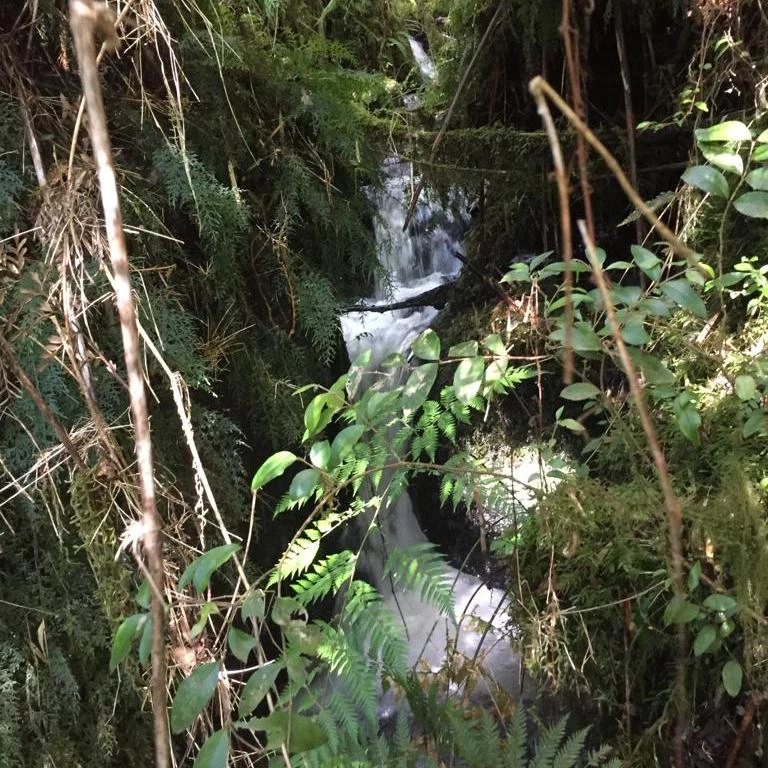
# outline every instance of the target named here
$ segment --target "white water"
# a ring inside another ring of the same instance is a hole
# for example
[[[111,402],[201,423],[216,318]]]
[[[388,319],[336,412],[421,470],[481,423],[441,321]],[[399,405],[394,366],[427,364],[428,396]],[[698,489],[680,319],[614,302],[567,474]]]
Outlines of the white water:
[[[515,696],[521,693],[521,661],[510,649],[504,593],[488,587],[478,578],[445,565],[446,575],[454,584],[456,622],[439,612],[412,591],[393,591],[390,580],[383,578],[386,553],[427,541],[414,513],[411,499],[406,491],[393,506],[380,509],[376,527],[366,536],[359,560],[359,572],[378,589],[398,620],[402,621],[409,648],[408,660],[412,667],[437,673],[447,665],[453,651],[468,660],[480,662],[486,681],[475,689],[475,698],[482,701],[497,685]],[[385,165],[385,185],[375,198],[379,217],[375,232],[379,257],[390,278],[378,284],[374,296],[366,301],[372,304],[399,301],[421,293],[455,277],[462,263],[452,255],[460,250],[460,237],[468,222],[466,214],[454,213],[426,200],[419,201],[412,225],[403,233],[404,218],[414,179],[410,165],[392,160]],[[372,350],[370,368],[375,368],[391,352],[406,353],[413,340],[433,322],[438,311],[430,306],[382,313],[362,312],[342,316],[342,328],[351,360],[367,349]],[[394,704],[384,699],[381,710],[383,718],[392,715]]]
[[[411,50],[418,67],[422,76],[425,81],[434,81],[437,77],[437,71],[434,64],[420,43],[414,38],[409,36],[408,39]]]

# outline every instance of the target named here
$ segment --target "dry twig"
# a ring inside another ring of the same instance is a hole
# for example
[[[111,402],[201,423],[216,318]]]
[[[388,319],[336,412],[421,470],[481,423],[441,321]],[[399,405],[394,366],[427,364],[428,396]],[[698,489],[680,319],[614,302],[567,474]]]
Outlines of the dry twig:
[[[147,403],[140,354],[135,308],[131,289],[127,249],[123,229],[115,174],[97,66],[94,33],[96,29],[114,32],[114,20],[106,5],[89,0],[69,0],[70,19],[89,119],[89,130],[98,172],[112,267],[114,272],[116,300],[120,320],[126,367],[128,375],[142,506],[143,544],[153,585],[151,603],[152,629],[152,675],[151,684],[156,764],[157,768],[170,768],[170,744],[168,726],[166,687],[165,612],[160,590],[164,576],[161,542],[161,524],[156,505],[151,442]]]

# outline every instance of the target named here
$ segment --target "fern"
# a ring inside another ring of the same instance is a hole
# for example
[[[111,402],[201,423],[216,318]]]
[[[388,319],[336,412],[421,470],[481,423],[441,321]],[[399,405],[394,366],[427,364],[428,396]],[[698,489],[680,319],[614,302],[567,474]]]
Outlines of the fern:
[[[524,768],[527,754],[527,747],[528,733],[526,717],[524,708],[518,704],[504,745],[503,756],[503,760],[504,768]]]
[[[552,768],[560,746],[566,731],[567,720],[567,716],[563,716],[557,723],[546,730],[539,739],[537,746],[536,756],[530,768]]]
[[[298,324],[302,331],[311,341],[315,352],[322,365],[329,365],[335,357],[340,338],[339,314],[340,308],[330,281],[318,272],[308,269],[301,277],[296,286],[296,307]]]
[[[453,583],[447,572],[445,560],[436,550],[432,543],[419,543],[407,548],[394,550],[388,557],[384,567],[384,573],[391,575],[394,583],[402,589],[417,589],[422,600],[431,604],[442,613],[454,619],[454,602]]]
[[[357,562],[357,556],[348,550],[333,554],[313,564],[311,569],[298,581],[292,584],[292,588],[296,597],[302,605],[306,606],[340,592],[345,583],[351,581]]]

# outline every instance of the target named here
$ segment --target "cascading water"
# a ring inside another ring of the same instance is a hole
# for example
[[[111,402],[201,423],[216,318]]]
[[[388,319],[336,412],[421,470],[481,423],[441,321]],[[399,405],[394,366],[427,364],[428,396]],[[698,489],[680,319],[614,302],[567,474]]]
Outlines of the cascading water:
[[[510,649],[504,593],[488,587],[478,578],[445,565],[445,575],[453,583],[456,623],[425,602],[414,591],[394,590],[389,579],[383,577],[386,554],[396,548],[407,548],[427,541],[414,513],[411,499],[405,491],[395,503],[380,510],[375,528],[365,535],[358,566],[363,576],[378,589],[398,620],[402,621],[409,649],[409,664],[437,673],[448,664],[451,652],[479,662],[487,681],[474,692],[480,696],[498,686],[514,695],[520,695],[523,677],[520,659]],[[419,202],[411,225],[403,232],[405,210],[414,181],[410,164],[390,160],[384,166],[385,182],[375,199],[378,210],[376,236],[379,257],[387,277],[381,280],[369,302],[375,304],[403,301],[455,278],[462,263],[453,255],[461,250],[460,238],[468,223],[467,214],[443,208],[425,199]],[[342,329],[351,360],[355,359],[365,350],[371,350],[369,367],[373,370],[392,352],[406,353],[412,341],[434,321],[437,312],[436,308],[425,306],[384,312],[357,312],[342,316]],[[384,719],[395,714],[387,708],[395,702],[384,699],[380,711]]]

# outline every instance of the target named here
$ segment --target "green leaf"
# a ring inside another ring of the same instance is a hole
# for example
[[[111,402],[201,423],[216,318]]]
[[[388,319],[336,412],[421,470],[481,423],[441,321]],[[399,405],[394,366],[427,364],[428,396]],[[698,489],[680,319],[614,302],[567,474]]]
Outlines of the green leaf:
[[[275,682],[278,675],[284,666],[280,661],[271,661],[261,666],[251,674],[241,694],[238,710],[239,717],[246,717],[260,705]]]
[[[331,446],[327,439],[322,441],[315,442],[310,449],[310,462],[316,467],[323,470],[327,468],[331,455]]]
[[[580,434],[585,432],[585,427],[579,422],[573,419],[568,418],[558,420],[557,425],[560,427],[565,428],[575,433]]]
[[[729,193],[728,183],[724,175],[719,171],[709,166],[700,165],[686,169],[682,176],[682,180],[688,184],[706,193],[711,194],[724,199],[728,197]]]
[[[702,572],[702,567],[700,562],[696,561],[691,568],[689,572],[687,582],[689,591],[693,591],[699,585]]]
[[[494,355],[505,357],[507,354],[506,346],[498,334],[490,334],[483,339],[482,344]]]
[[[510,270],[504,274],[504,275],[500,280],[501,283],[524,282],[530,282],[530,269],[528,264],[524,263],[518,263],[511,266]]]
[[[289,754],[295,754],[315,749],[326,743],[327,737],[322,727],[312,718],[285,711],[275,711],[265,718],[254,718],[249,721],[248,726],[254,730],[262,730],[267,732],[268,748],[274,749],[287,742]]]
[[[192,582],[199,593],[203,591],[208,587],[212,573],[229,560],[240,548],[239,544],[232,543],[213,548],[192,562],[186,569],[179,580],[178,589],[182,589]]]
[[[633,244],[630,248],[633,258],[634,263],[642,270],[644,271],[652,270],[658,267],[662,262],[653,252],[639,245]]]
[[[256,473],[252,481],[251,486],[252,492],[256,492],[267,483],[276,478],[284,473],[285,469],[299,459],[291,451],[279,451],[271,456],[264,462]]]
[[[745,439],[762,432],[766,425],[766,419],[761,409],[755,409],[750,414],[746,420],[742,428],[742,435]]]
[[[726,121],[704,129],[696,129],[695,136],[697,142],[729,142],[752,141],[752,135],[748,127],[743,123],[739,121]]]
[[[151,616],[147,614],[146,619],[143,623],[139,644],[138,655],[140,664],[145,667],[151,656],[152,640],[152,630],[153,624]]]
[[[147,615],[143,613],[139,613],[130,616],[121,622],[115,634],[112,645],[110,662],[109,665],[110,672],[114,671],[130,652],[131,646],[139,630],[139,622]]]
[[[331,446],[331,451],[334,463],[343,461],[351,452],[366,430],[363,425],[353,424],[341,430],[335,437]]]
[[[192,627],[190,631],[190,636],[193,638],[198,637],[204,631],[208,618],[212,615],[219,614],[219,608],[215,603],[208,601],[201,608],[199,618]]]
[[[680,430],[687,440],[698,446],[700,440],[699,433],[699,429],[701,425],[701,417],[698,411],[692,404],[689,403],[681,406],[675,405],[675,414],[677,423]]]
[[[602,351],[602,344],[600,338],[589,323],[583,322],[578,322],[574,324],[572,331],[572,344],[574,351],[581,352]],[[551,339],[559,342],[565,344],[566,335],[564,327],[560,327],[550,334]]]
[[[738,606],[737,600],[728,595],[715,593],[708,596],[703,602],[703,606],[709,610],[715,612],[721,612],[726,613],[734,611]]]
[[[666,625],[675,624],[684,624],[696,619],[700,612],[698,606],[689,602],[682,597],[675,596],[669,602],[665,610],[663,619]]]
[[[212,698],[216,688],[219,672],[219,662],[210,662],[199,666],[185,679],[179,684],[174,697],[170,717],[171,729],[173,733],[180,733],[190,726]]]
[[[145,578],[142,582],[137,592],[136,599],[137,604],[142,608],[146,610],[150,610],[151,598],[151,589],[149,581]]]
[[[725,690],[731,697],[735,697],[741,692],[743,677],[743,670],[740,664],[736,660],[730,659],[724,666],[722,670],[722,679]]]
[[[560,394],[562,398],[573,401],[579,401],[591,399],[600,395],[600,389],[591,383],[585,382],[583,383],[575,383],[565,387]]]
[[[756,142],[761,143],[768,143],[768,129],[766,129],[759,134],[755,140]]]
[[[468,405],[473,398],[479,393],[482,385],[485,366],[482,358],[476,357],[463,359],[459,364],[455,373],[453,383],[454,391],[459,402]]]
[[[393,352],[385,357],[381,364],[381,369],[395,368],[399,368],[405,365],[407,361],[404,355],[399,352]]]
[[[768,145],[764,145],[756,148],[752,156],[752,162],[763,162],[768,160]]]
[[[640,320],[633,320],[628,322],[622,327],[621,332],[622,337],[626,344],[634,346],[641,346],[650,342],[651,338],[644,328],[644,323]]]
[[[408,412],[413,412],[425,402],[436,379],[438,371],[438,363],[432,362],[417,366],[410,375],[403,389],[402,401],[403,409]]]
[[[457,344],[451,347],[448,352],[448,357],[452,358],[463,357],[475,357],[478,353],[478,343],[475,341],[470,341]]]
[[[768,190],[768,168],[764,167],[760,167],[753,170],[747,175],[745,180],[752,189],[764,191]]]
[[[228,638],[228,646],[237,659],[245,664],[251,652],[258,644],[258,640],[249,633],[243,631],[233,627],[229,629]]]
[[[751,375],[741,375],[736,377],[735,382],[735,391],[739,399],[743,401],[748,401],[754,399],[757,393],[757,388],[755,380]]]
[[[423,360],[432,361],[439,360],[440,356],[441,343],[437,334],[431,329],[427,329],[413,342],[412,347],[413,353]]]
[[[246,597],[241,608],[241,615],[244,621],[252,620],[259,621],[265,617],[265,601],[263,591],[256,590],[249,593]]]
[[[738,197],[733,204],[736,209],[744,215],[753,218],[768,218],[768,192],[762,191],[748,192]]]
[[[702,152],[707,161],[712,164],[725,171],[731,172],[741,176],[744,170],[744,165],[742,157],[738,153],[730,152],[724,152],[713,149],[702,147]]]
[[[303,470],[296,474],[292,481],[288,491],[288,495],[292,500],[297,501],[305,499],[309,497],[317,487],[317,483],[320,476],[320,471],[315,468]]]
[[[212,733],[205,742],[198,753],[193,764],[193,768],[226,768],[229,755],[229,735],[227,731],[222,729]]]
[[[706,307],[700,296],[695,290],[689,281],[685,279],[678,279],[665,281],[660,287],[663,294],[677,305],[687,309],[699,317],[707,317]]]
[[[716,627],[710,624],[707,624],[698,632],[694,640],[693,646],[694,656],[698,657],[705,653],[713,644],[717,638],[718,633]]]

